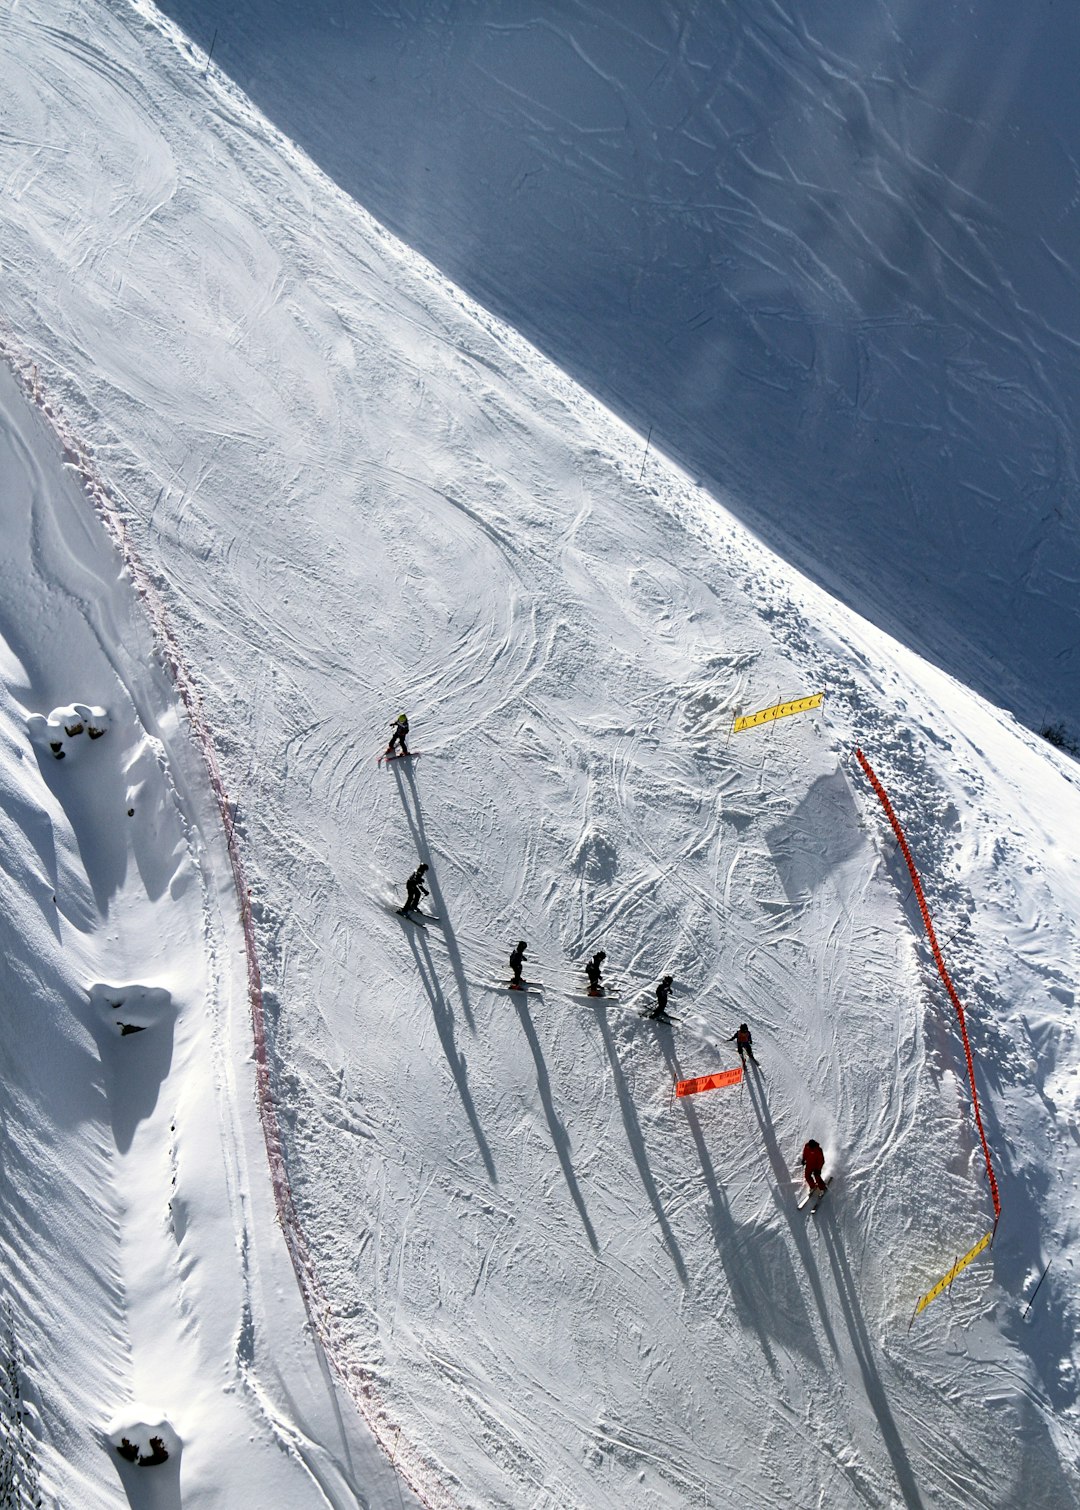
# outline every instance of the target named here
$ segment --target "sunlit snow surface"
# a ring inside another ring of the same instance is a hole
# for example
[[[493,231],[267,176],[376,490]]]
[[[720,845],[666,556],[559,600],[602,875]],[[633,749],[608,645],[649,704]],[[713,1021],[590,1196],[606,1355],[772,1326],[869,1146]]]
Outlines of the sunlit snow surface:
[[[2,246],[8,347],[94,454],[196,678],[237,812],[259,935],[278,1107],[300,1219],[328,1298],[336,1364],[377,1404],[378,1425],[432,1503],[485,1506],[1064,1505],[1076,1492],[1076,1309],[1078,789],[1074,764],[773,559],[714,500],[654,458],[641,481],[642,441],[369,220],[147,9],[111,4],[24,5],[1,20],[6,96]],[[33,1032],[70,1045],[71,1065],[52,1076],[9,1014],[4,1082],[29,1151],[19,1190],[55,1274],[47,1291],[22,1283],[29,1243],[8,1213],[1,1251],[47,1476],[62,1503],[115,1503],[119,1472],[105,1436],[119,1415],[168,1420],[183,1439],[171,1504],[391,1503],[345,1388],[333,1415],[275,1224],[254,1116],[241,947],[202,771],[151,651],[139,604],[76,490],[60,516],[59,446],[10,383],[3,407],[11,451],[30,458],[32,512],[8,482],[4,777],[11,978],[45,983]],[[993,1250],[907,1332],[914,1301],[990,1223],[955,1022],[932,973],[882,817],[849,759],[857,741],[875,763],[905,823],[972,1028],[1005,1212]],[[751,1020],[764,1074],[741,1091],[672,1105],[671,1080],[732,1063],[726,1035]],[[25,720],[78,704],[109,711],[109,732],[70,764],[42,753]],[[823,1141],[836,1183],[817,1219],[796,1210],[795,1158],[809,1132]],[[825,687],[825,713],[729,739],[731,713]],[[433,923],[421,934],[393,912],[419,856],[431,864]],[[519,936],[545,991],[518,1001],[494,987]],[[133,987],[152,1023],[139,1035],[107,1037],[110,992]],[[388,720],[406,706],[419,761],[376,767]],[[620,1000],[581,997],[580,960],[602,945]],[[676,976],[671,1029],[632,1015],[663,972]],[[157,1058],[132,1090],[117,1055],[144,1041]],[[191,1195],[169,1212],[173,1143]],[[1023,1309],[1047,1260],[1055,1261],[1026,1321]],[[137,843],[146,795],[158,826]]]

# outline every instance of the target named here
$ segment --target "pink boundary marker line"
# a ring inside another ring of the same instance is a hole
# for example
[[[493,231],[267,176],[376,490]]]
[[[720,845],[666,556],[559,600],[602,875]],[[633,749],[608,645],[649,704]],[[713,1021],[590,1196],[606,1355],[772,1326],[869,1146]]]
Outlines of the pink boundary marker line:
[[[0,351],[33,403],[47,419],[61,445],[64,462],[77,470],[95,511],[118,552],[145,607],[163,659],[187,715],[192,733],[204,760],[224,830],[245,941],[248,992],[255,1050],[257,1099],[278,1218],[313,1334],[392,1466],[424,1506],[437,1508],[416,1480],[412,1469],[398,1461],[401,1430],[383,1418],[369,1381],[356,1366],[346,1365],[338,1355],[332,1313],[322,1287],[298,1216],[289,1178],[277,1119],[267,1045],[262,986],[250,900],[233,817],[218,764],[213,738],[199,695],[168,622],[164,602],[129,539],[126,526],[94,464],[46,394],[35,364],[19,358],[0,334]],[[396,1434],[392,1445],[383,1438],[390,1429]],[[454,1502],[441,1495],[439,1504],[450,1507]]]
[[[910,872],[916,896],[938,971],[956,1011],[966,1058],[975,1120],[983,1149],[990,1186],[996,1223],[1002,1213],[997,1182],[982,1118],[975,1077],[974,1061],[967,1030],[965,1011],[949,975],[937,939],[916,867],[905,835],[885,789],[871,767],[861,748],[856,748],[855,753],[893,828]]]

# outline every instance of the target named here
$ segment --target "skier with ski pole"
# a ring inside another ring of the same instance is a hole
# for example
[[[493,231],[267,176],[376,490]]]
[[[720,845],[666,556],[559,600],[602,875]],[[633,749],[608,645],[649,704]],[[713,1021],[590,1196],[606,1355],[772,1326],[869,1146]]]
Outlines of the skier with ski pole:
[[[646,1015],[655,1019],[668,1020],[667,1006],[671,987],[673,983],[673,976],[665,975],[655,988],[656,1000],[656,1007]]]
[[[736,1032],[728,1037],[727,1041],[735,1041],[742,1062],[745,1067],[747,1058],[757,1067],[759,1067],[752,1046],[752,1035],[746,1022],[740,1024]]]
[[[407,879],[406,884],[407,894],[405,903],[398,911],[399,915],[408,917],[411,913],[420,911],[420,898],[429,894],[424,882],[424,877],[428,869],[427,863],[421,863],[418,867]]]
[[[589,982],[588,995],[593,996],[600,996],[604,994],[602,982],[602,971],[603,963],[607,957],[605,951],[600,950],[585,964],[585,971]]]
[[[509,962],[513,973],[509,989],[516,990],[525,990],[525,985],[523,974],[523,969],[527,944],[525,940],[520,940],[515,949],[511,952]]]

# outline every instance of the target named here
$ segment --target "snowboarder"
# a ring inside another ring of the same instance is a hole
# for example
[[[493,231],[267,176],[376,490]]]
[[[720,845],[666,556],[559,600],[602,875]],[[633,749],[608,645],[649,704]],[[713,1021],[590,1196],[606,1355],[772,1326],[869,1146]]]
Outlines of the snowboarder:
[[[420,898],[429,894],[424,882],[424,877],[428,869],[427,863],[421,863],[415,871],[406,880],[407,895],[405,904],[398,909],[399,915],[406,916],[410,913],[420,910]]]
[[[673,983],[673,977],[667,974],[658,984],[655,990],[657,1004],[655,1008],[649,1015],[654,1018],[664,1018],[667,1014],[667,1005],[671,987]]]
[[[588,994],[592,996],[603,995],[602,976],[602,966],[607,957],[605,951],[601,950],[596,953],[586,965],[585,969],[589,984]]]
[[[400,746],[400,754],[407,757],[409,753],[407,746],[407,738],[409,730],[409,723],[407,715],[402,711],[391,724],[392,732],[390,741],[385,752],[385,756],[390,756],[396,745]]]
[[[816,1140],[811,1138],[805,1143],[800,1162],[804,1169],[806,1183],[811,1191],[818,1190],[824,1192],[827,1188],[822,1176],[824,1160],[824,1151]]]
[[[741,1060],[744,1066],[747,1058],[757,1067],[758,1063],[754,1055],[752,1044],[752,1035],[746,1022],[740,1024],[736,1032],[728,1037],[727,1041],[734,1041],[737,1045]]]
[[[509,989],[520,990],[525,990],[525,983],[523,977],[523,968],[527,946],[527,942],[521,939],[510,955],[510,964],[513,974]]]

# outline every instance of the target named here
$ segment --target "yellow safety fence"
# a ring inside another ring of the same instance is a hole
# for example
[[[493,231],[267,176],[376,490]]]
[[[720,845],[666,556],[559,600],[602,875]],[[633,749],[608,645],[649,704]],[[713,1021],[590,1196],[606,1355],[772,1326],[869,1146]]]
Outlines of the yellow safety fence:
[[[791,701],[781,703],[748,715],[737,717],[733,724],[733,733],[757,727],[781,718],[813,709],[822,706],[824,691],[819,693]]]
[[[958,1274],[992,1242],[993,1230],[985,1234],[963,1257],[959,1258],[952,1268],[942,1278],[938,1283],[920,1298],[913,1313],[912,1320],[947,1288]]]

